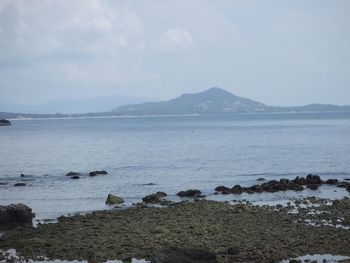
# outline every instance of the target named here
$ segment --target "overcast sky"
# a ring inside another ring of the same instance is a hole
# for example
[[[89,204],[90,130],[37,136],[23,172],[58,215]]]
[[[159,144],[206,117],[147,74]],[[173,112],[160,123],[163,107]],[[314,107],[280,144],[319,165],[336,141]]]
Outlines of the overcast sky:
[[[0,102],[35,104],[62,97],[81,98],[108,96],[119,94],[164,99],[172,98],[186,92],[196,92],[215,86],[221,87],[236,94],[272,105],[298,105],[316,102],[339,104],[350,104],[350,1],[346,0],[207,0],[131,0],[125,1],[65,0],[0,0]]]

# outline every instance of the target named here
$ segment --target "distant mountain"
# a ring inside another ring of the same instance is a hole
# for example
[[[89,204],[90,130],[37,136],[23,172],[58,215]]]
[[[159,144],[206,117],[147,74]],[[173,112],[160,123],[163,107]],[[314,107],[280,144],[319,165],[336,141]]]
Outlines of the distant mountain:
[[[254,101],[249,99],[236,96],[229,92],[220,88],[215,87],[202,92],[190,94],[184,94],[179,97],[167,101],[157,102],[150,102],[139,104],[127,105],[116,108],[113,111],[119,115],[155,115],[178,114],[217,114],[226,113],[249,112],[260,112],[265,111],[268,107],[262,103]]]
[[[21,105],[9,103],[0,103],[0,111],[7,112],[17,112],[27,114],[54,114],[58,113],[65,114],[77,114],[91,112],[104,112],[109,111],[113,108],[117,106],[133,103],[141,103],[149,100],[149,99],[138,97],[132,97],[120,95],[115,95],[117,96],[90,98],[81,100],[68,98],[62,98],[38,105]]]
[[[16,111],[22,113],[0,112],[0,118],[14,119],[17,118],[54,118],[77,117],[90,117],[113,116],[134,116],[157,115],[172,115],[195,114],[224,114],[247,113],[282,113],[305,112],[350,112],[350,106],[343,106],[319,104],[312,104],[303,106],[291,107],[282,107],[268,106],[262,103],[245,98],[236,96],[229,92],[220,88],[212,88],[202,92],[190,94],[184,94],[176,98],[167,101],[155,102],[149,102],[138,104],[129,104],[124,106],[120,106],[111,110],[110,104],[114,102],[103,99],[94,99],[93,104],[98,108],[95,108],[85,101],[82,103],[84,107],[76,101],[70,101],[67,105],[65,110],[54,110],[53,112],[60,112],[62,113],[50,114],[50,112],[33,114],[36,112],[26,113],[23,111]],[[70,112],[90,112],[88,113],[83,113],[67,114]],[[63,103],[58,103],[62,108]],[[51,113],[53,104],[51,103]],[[79,107],[79,111],[75,107]],[[109,107],[106,111],[106,107]]]

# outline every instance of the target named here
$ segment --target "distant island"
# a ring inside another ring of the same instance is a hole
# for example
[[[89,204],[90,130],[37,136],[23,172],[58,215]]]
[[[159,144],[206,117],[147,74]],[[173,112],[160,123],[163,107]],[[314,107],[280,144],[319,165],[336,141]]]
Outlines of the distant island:
[[[202,92],[189,94],[184,94],[176,98],[167,101],[153,102],[149,102],[138,104],[131,104],[118,107],[106,112],[75,114],[30,114],[16,113],[0,112],[0,118],[53,118],[76,117],[91,117],[114,116],[139,116],[162,115],[182,115],[197,114],[201,115],[210,114],[227,114],[250,113],[277,113],[323,112],[350,112],[350,106],[344,106],[320,104],[311,104],[303,106],[289,107],[283,107],[269,106],[259,102],[250,99],[237,96],[221,88],[214,87]]]
[[[11,126],[11,122],[5,119],[0,119],[0,126]]]

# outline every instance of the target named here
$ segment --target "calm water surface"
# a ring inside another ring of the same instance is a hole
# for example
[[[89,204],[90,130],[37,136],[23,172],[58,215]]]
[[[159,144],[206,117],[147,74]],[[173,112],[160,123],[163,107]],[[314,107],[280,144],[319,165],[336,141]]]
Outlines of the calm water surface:
[[[12,127],[0,127],[0,182],[7,182],[7,185],[0,185],[0,204],[23,202],[32,207],[38,218],[53,218],[63,214],[101,209],[106,209],[105,200],[108,193],[119,195],[126,200],[126,205],[140,201],[143,196],[159,190],[167,192],[171,199],[177,199],[175,195],[178,191],[190,188],[200,189],[211,198],[221,198],[213,195],[214,188],[221,184],[231,186],[235,184],[250,185],[255,183],[257,178],[292,178],[310,173],[318,173],[324,178],[350,178],[350,114],[275,114],[269,115],[199,116],[142,117],[71,119],[14,120]],[[247,198],[259,201],[290,197],[295,193],[286,193],[231,196],[227,198]],[[78,180],[72,180],[64,175],[70,171],[85,172],[106,169],[109,175],[95,177],[83,176]],[[322,187],[320,191],[313,192],[305,191],[298,195],[316,194],[328,196],[335,188]],[[14,187],[13,184],[26,179],[27,187]],[[348,195],[343,189],[336,190],[343,195]],[[19,177],[21,173],[31,176],[24,178]],[[155,186],[143,185],[154,182]]]

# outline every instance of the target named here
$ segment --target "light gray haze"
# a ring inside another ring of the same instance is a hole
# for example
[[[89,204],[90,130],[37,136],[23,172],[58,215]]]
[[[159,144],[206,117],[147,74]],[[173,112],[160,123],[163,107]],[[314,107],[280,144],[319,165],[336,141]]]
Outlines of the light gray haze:
[[[223,88],[239,96],[247,97],[271,105],[298,105],[314,103],[350,104],[350,0],[221,0],[217,1],[201,0],[132,0],[128,1],[86,0],[0,0],[0,103],[12,103],[32,105],[64,98],[83,99],[95,97],[109,97],[121,94],[129,97],[167,99],[189,92],[198,92],[214,86]]]

